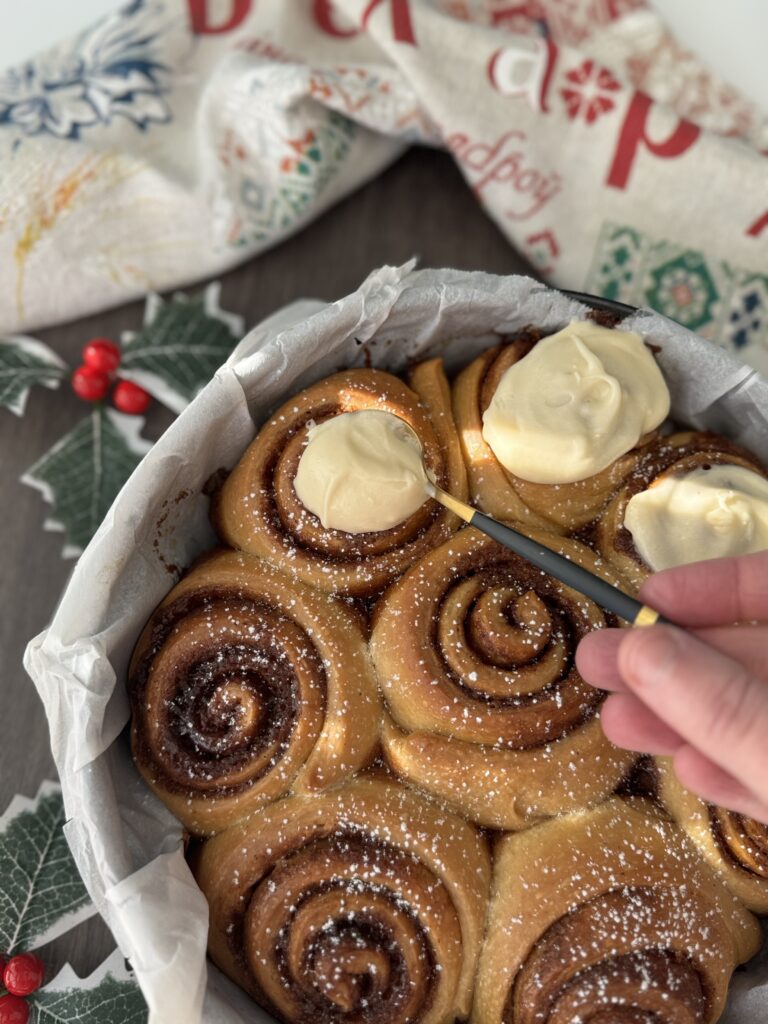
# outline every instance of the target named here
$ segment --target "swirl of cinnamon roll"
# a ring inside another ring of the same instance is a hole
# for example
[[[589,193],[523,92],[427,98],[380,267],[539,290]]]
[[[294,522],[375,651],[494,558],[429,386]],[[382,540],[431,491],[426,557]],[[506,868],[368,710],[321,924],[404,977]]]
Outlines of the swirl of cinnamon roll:
[[[524,479],[505,469],[483,436],[483,419],[506,372],[531,352],[544,335],[540,329],[529,327],[480,355],[457,376],[452,387],[453,407],[468,473],[470,501],[495,518],[523,523],[528,527],[541,528],[564,534],[571,533],[594,518],[634,466],[639,451],[658,434],[655,430],[641,437],[633,449],[617,458],[605,468],[584,479],[568,483],[539,483]]]
[[[606,617],[596,605],[472,528],[467,528],[417,563],[383,596],[376,609],[370,647],[391,721],[385,720],[383,739],[387,761],[399,775],[444,799],[474,821],[496,828],[519,829],[540,818],[597,802],[610,795],[637,758],[612,746],[602,734],[597,713],[604,696],[579,677],[573,655],[581,636],[606,624]],[[614,582],[590,551],[577,542],[551,534],[531,534],[537,539]]]
[[[674,824],[663,819],[650,803],[642,800],[625,801],[615,797],[593,810],[551,820],[525,832],[502,837],[495,853],[493,889],[486,938],[480,960],[472,1024],[571,1024],[575,1021],[611,1024],[712,1024],[721,1017],[733,968],[755,954],[762,940],[757,920],[731,895]]]
[[[768,474],[757,458],[745,449],[722,436],[710,433],[687,431],[658,439],[646,448],[616,494],[594,524],[594,540],[597,550],[628,582],[637,591],[653,569],[643,558],[626,523],[629,505],[633,498],[684,477],[719,467],[736,467],[766,479]],[[654,516],[665,532],[668,543],[674,547],[673,528],[661,519],[657,509]],[[730,523],[721,521],[721,525],[732,532],[737,532],[737,522]],[[692,531],[688,526],[680,531],[682,539]],[[681,556],[671,560],[676,564],[689,560]],[[703,557],[714,557],[717,552],[710,549]],[[728,509],[722,509],[719,515],[728,514]]]
[[[253,553],[324,591],[366,597],[378,592],[423,554],[451,535],[459,525],[458,519],[430,498],[404,521],[388,529],[374,532],[352,533],[323,527],[319,518],[302,504],[293,485],[309,429],[343,413],[376,410],[395,414],[409,424],[421,441],[425,464],[439,485],[459,497],[466,497],[466,475],[451,411],[449,388],[439,359],[416,365],[409,378],[410,387],[386,371],[355,368],[332,375],[292,397],[264,425],[222,487],[213,505],[213,519],[220,536],[230,545]]]
[[[659,798],[671,815],[685,831],[707,861],[722,877],[729,889],[751,910],[760,914],[768,914],[768,825],[721,807],[708,804],[682,785],[675,775],[670,758],[656,757]]]
[[[132,707],[132,750],[137,766],[154,791],[192,833],[216,833],[292,787],[318,789],[342,780],[371,761],[378,741],[381,705],[359,617],[343,603],[284,576],[265,562],[243,553],[222,550],[201,561],[166,597],[142,631],[131,662],[129,688]]]
[[[216,965],[282,1021],[449,1024],[469,1014],[477,958],[484,925],[490,876],[490,860],[485,841],[469,824],[389,779],[373,774],[319,794],[297,794],[269,806],[254,817],[206,842],[193,860],[193,872],[210,905],[209,952]]]

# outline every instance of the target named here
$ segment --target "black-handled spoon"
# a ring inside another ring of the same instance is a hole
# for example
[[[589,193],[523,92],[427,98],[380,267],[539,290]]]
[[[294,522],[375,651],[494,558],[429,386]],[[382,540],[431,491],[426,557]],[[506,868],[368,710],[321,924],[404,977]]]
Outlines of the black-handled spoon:
[[[588,597],[601,607],[618,615],[636,627],[670,622],[654,609],[631,596],[569,559],[454,497],[428,480],[428,491],[434,499],[468,523],[527,560],[535,566]]]

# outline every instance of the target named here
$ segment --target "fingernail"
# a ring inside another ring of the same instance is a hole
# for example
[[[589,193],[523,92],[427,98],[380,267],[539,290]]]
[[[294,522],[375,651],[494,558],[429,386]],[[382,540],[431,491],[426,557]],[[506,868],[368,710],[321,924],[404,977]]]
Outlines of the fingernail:
[[[655,626],[650,628],[631,630],[623,641],[619,653],[619,667],[622,675],[629,684],[642,687],[660,685],[669,682],[682,651],[684,639],[678,630],[662,626]]]

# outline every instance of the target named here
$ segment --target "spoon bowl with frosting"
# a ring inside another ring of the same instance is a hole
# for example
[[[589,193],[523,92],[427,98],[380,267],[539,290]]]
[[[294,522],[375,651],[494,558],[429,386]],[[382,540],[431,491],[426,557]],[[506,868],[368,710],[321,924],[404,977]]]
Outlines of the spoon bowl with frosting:
[[[342,414],[310,427],[294,481],[294,488],[303,505],[319,518],[324,528],[352,533],[365,533],[387,530],[406,520],[416,512],[429,496],[429,483],[421,442],[409,423],[390,412],[372,409]]]

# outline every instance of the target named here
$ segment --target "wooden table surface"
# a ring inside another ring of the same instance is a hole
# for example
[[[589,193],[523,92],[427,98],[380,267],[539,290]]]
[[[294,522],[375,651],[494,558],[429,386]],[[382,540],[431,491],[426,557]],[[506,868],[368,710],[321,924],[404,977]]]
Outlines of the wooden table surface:
[[[533,272],[480,209],[448,155],[425,149],[413,149],[377,179],[329,211],[297,235],[222,277],[221,308],[243,315],[247,330],[278,307],[303,296],[334,300],[354,290],[371,269],[387,263],[398,264],[415,255],[422,266],[479,269],[504,274]],[[65,383],[58,392],[34,388],[22,419],[0,408],[0,445],[6,500],[2,513],[3,541],[0,545],[0,653],[3,667],[0,739],[0,813],[16,793],[33,796],[42,780],[55,777],[42,705],[21,664],[25,645],[49,620],[73,565],[60,557],[62,535],[42,530],[49,510],[38,492],[20,484],[19,478],[51,445],[82,419],[84,408]],[[123,329],[134,329],[141,323],[143,301],[36,333],[72,366],[79,364],[82,345],[95,335],[118,337]],[[95,917],[40,951],[54,971],[68,960],[80,975],[91,972],[115,946],[102,920]],[[144,433],[155,439],[172,420],[155,402]]]

